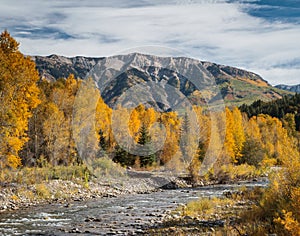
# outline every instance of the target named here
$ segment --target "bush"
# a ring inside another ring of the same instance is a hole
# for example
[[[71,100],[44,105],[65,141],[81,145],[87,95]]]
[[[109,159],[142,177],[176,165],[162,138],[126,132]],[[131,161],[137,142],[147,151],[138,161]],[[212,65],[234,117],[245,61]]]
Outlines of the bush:
[[[49,190],[46,186],[45,184],[37,184],[36,186],[35,184],[36,193],[38,196],[39,197],[43,199],[45,199],[50,198],[51,194]]]
[[[232,199],[224,198],[219,198],[213,197],[215,198],[199,198],[198,200],[192,201],[188,203],[184,206],[178,208],[176,211],[179,211],[180,215],[184,216],[199,217],[203,218],[204,219],[209,219],[211,215],[212,215],[220,211],[220,209],[224,208],[224,206],[231,206],[235,203]]]
[[[214,176],[216,179],[226,181],[224,182],[229,181],[245,179],[250,179],[261,175],[262,173],[262,171],[251,165],[245,164],[237,165],[229,164],[227,165],[223,165],[218,172],[215,173]]]
[[[125,169],[122,167],[117,163],[115,163],[110,159],[106,157],[102,157],[93,161],[90,167],[93,174],[97,177],[105,176],[116,177],[120,177],[125,175]]]
[[[290,152],[288,156],[283,160],[283,167],[270,175],[270,186],[257,198],[257,205],[254,205],[252,210],[241,215],[243,228],[245,228],[245,232],[249,235],[264,235],[272,233],[279,235],[288,235],[299,236],[300,228],[300,157],[299,152]]]

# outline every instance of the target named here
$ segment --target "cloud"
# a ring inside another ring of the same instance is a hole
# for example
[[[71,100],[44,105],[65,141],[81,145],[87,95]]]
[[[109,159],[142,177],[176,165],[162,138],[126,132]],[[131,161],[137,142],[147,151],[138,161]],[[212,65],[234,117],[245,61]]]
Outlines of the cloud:
[[[152,1],[148,0],[138,1],[125,0],[85,1],[74,0],[68,1],[33,1],[22,8],[18,7],[23,2],[12,0],[0,8],[0,28],[7,28],[17,40],[21,42],[22,53],[40,55],[59,54],[69,56],[81,55],[92,56],[107,56],[129,51],[137,50],[142,51],[145,45],[150,45],[174,48],[174,50],[167,50],[173,56],[189,56],[200,59],[243,68],[259,73],[272,84],[283,83],[290,84],[299,83],[300,65],[299,61],[300,49],[299,45],[300,29],[297,19],[297,7],[293,6],[295,14],[287,20],[283,12],[289,6],[272,6],[268,0],[261,1],[183,0],[162,1]],[[272,20],[265,12],[265,8],[277,8],[277,19],[274,14]],[[147,47],[148,53],[150,48],[157,53],[154,47]]]

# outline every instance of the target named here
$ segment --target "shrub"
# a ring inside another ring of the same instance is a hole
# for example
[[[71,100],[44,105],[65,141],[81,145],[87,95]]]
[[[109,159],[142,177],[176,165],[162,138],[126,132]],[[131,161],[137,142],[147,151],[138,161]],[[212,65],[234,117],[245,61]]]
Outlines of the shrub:
[[[263,235],[271,233],[282,235],[291,235],[299,236],[300,228],[300,157],[299,152],[295,151],[295,152],[290,151],[288,156],[287,156],[282,160],[283,164],[282,168],[271,174],[269,187],[257,198],[257,205],[254,205],[252,210],[240,215],[243,220],[242,224],[245,226],[245,232],[249,235]]]
[[[38,196],[39,197],[43,199],[51,198],[50,197],[51,195],[49,190],[46,186],[45,184],[37,184],[35,185],[36,193]]]
[[[110,159],[106,157],[102,157],[93,161],[93,162],[90,167],[92,169],[92,173],[96,176],[99,177],[103,176],[118,177],[124,176],[126,170],[117,163],[115,163]]]

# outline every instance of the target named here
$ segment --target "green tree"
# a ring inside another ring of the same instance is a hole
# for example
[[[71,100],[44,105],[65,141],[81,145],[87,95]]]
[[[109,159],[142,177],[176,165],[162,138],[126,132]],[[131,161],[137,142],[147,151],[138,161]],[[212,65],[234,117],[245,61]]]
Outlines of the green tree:
[[[180,145],[181,147],[181,152],[183,156],[183,158],[186,158],[189,154],[189,146],[190,142],[189,138],[190,132],[190,122],[187,111],[185,113],[182,121],[181,128],[181,134],[182,136]]]
[[[135,162],[136,157],[132,155],[125,150],[121,147],[118,145],[116,145],[115,150],[114,156],[112,160],[117,163],[119,163],[123,166],[133,166]]]
[[[286,114],[285,114],[282,120],[283,120],[283,124],[284,128],[286,128],[288,132],[289,135],[292,136],[296,136],[296,129],[295,114],[288,113]]]
[[[151,145],[151,138],[147,128],[143,123],[140,129],[139,134],[138,144],[143,145],[143,151],[145,155],[141,156],[140,157],[140,161],[141,167],[144,167],[152,165],[156,160],[156,156],[153,152]],[[148,154],[149,153],[151,154]]]

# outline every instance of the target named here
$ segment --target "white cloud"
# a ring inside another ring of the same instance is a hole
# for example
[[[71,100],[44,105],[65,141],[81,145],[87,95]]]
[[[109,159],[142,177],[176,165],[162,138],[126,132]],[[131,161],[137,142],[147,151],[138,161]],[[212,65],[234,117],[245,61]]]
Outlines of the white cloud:
[[[173,53],[177,50],[186,52],[192,57],[253,70],[257,73],[263,75],[271,84],[284,83],[289,84],[300,83],[299,75],[300,67],[284,68],[277,68],[278,63],[283,65],[291,61],[299,61],[300,49],[299,45],[300,31],[299,25],[290,23],[268,22],[261,18],[255,18],[242,11],[244,5],[237,3],[228,4],[224,1],[209,0],[193,1],[174,0],[167,4],[163,1],[140,1],[136,7],[133,1],[89,1],[88,5],[83,1],[34,1],[23,8],[18,7],[21,3],[20,1],[12,0],[0,8],[0,15],[5,19],[0,21],[0,28],[8,28],[21,43],[21,49],[23,53],[30,54],[48,55],[54,53],[69,56],[81,55],[92,56],[105,56],[117,54],[129,48],[147,45],[157,45],[174,48]]]

